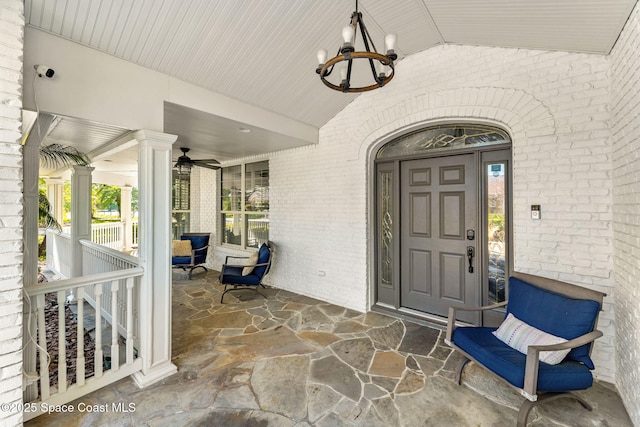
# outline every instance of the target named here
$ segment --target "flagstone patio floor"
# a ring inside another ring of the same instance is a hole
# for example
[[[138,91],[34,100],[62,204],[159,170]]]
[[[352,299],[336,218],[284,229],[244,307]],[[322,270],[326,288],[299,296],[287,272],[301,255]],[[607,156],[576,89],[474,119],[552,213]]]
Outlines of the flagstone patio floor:
[[[215,272],[194,275],[192,281],[177,270],[173,275],[172,354],[179,373],[141,390],[128,378],[71,402],[76,409],[105,404],[110,411],[43,415],[28,422],[26,426],[298,426],[332,427],[337,426],[514,426],[522,397],[472,363],[465,368],[462,386],[453,382],[454,370],[459,358],[443,341],[445,331],[374,313],[365,314],[271,287],[263,291],[267,299],[250,290],[226,294],[224,304],[220,304],[222,289]],[[597,382],[591,389],[580,392],[595,408],[590,413],[573,400],[564,399],[538,406],[529,415],[529,426],[633,426],[613,385]],[[127,411],[112,411],[114,404],[123,403]]]

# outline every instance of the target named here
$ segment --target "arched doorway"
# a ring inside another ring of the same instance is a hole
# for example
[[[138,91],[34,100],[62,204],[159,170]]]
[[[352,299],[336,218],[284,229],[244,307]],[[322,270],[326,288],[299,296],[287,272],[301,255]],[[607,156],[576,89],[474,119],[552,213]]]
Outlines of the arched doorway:
[[[510,214],[511,138],[507,132],[497,127],[480,124],[459,123],[426,127],[401,136],[385,144],[375,153],[375,269],[373,309],[442,322],[451,305],[474,307],[503,301],[506,297],[508,274],[510,270],[511,227]],[[491,324],[502,317],[500,313],[489,313],[483,319],[478,312],[462,312],[459,320],[475,324]]]

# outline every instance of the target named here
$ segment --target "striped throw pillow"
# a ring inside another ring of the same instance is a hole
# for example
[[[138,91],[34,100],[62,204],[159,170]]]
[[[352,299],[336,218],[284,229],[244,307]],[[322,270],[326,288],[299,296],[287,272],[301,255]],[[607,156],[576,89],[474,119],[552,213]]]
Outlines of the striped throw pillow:
[[[507,317],[496,331],[492,332],[495,336],[506,344],[523,354],[527,353],[528,346],[533,345],[548,345],[566,342],[567,340],[547,333],[525,323],[518,319],[510,313]],[[562,362],[571,349],[551,351],[543,351],[539,353],[539,357],[540,361],[553,365]]]

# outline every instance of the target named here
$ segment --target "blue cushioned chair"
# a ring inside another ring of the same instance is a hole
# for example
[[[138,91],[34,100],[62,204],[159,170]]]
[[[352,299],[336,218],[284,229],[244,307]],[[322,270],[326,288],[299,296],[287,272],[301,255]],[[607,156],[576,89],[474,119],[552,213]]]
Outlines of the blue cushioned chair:
[[[203,265],[206,261],[209,245],[210,233],[184,233],[180,238],[180,240],[190,240],[192,249],[190,256],[172,256],[172,268],[180,268],[185,271],[189,269],[188,277],[191,279],[193,270],[197,268],[203,268],[205,272],[209,270]]]
[[[239,261],[234,261],[232,265],[229,260],[236,260],[247,259],[250,257],[241,257],[227,256],[219,277],[220,283],[224,285],[224,290],[221,297],[222,304],[225,294],[231,291],[251,289],[266,298],[263,294],[258,291],[259,287],[265,288],[262,282],[265,275],[269,272],[271,266],[274,250],[274,244],[270,241],[262,244],[258,251],[258,257],[255,264],[243,264]],[[253,266],[252,270],[248,275],[243,275],[243,269]]]
[[[473,361],[496,375],[518,390],[526,399],[520,408],[517,426],[525,426],[529,412],[537,403],[567,397],[575,398],[584,408],[591,410],[591,406],[580,396],[571,392],[590,388],[593,382],[591,371],[595,368],[590,357],[593,341],[603,335],[601,331],[596,330],[598,315],[606,294],[555,280],[515,272],[509,280],[509,300],[492,306],[473,308],[450,307],[446,342],[464,356],[456,371],[457,383],[461,383],[462,372],[467,362]],[[548,333],[569,340],[561,344],[528,346],[526,355],[510,347],[491,333],[498,328],[461,326],[456,328],[456,311],[487,310],[506,306],[505,317],[510,313],[522,322]],[[571,349],[563,361],[555,366],[539,361],[539,352],[544,351],[554,351]]]

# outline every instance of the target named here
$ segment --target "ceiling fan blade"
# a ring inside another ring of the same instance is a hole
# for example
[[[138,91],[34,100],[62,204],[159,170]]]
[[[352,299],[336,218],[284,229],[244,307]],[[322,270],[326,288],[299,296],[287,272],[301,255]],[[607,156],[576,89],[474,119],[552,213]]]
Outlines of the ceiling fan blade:
[[[221,168],[220,166],[212,165],[205,163],[200,163],[199,161],[195,161],[193,164],[196,166],[210,169],[217,170]]]
[[[215,159],[194,159],[191,161],[196,162],[202,162],[210,164],[221,164]]]

